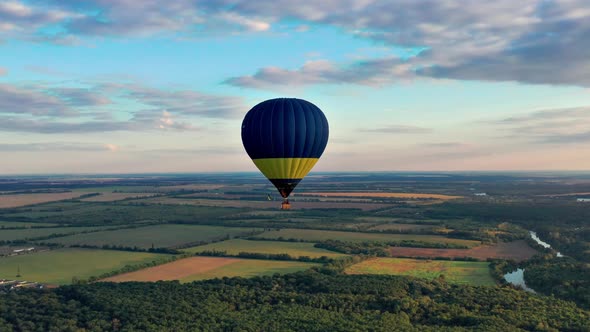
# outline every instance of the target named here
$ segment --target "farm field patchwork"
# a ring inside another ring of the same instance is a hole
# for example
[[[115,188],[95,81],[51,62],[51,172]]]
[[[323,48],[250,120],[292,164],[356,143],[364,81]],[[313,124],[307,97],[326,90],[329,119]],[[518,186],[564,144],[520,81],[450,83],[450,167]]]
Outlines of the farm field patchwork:
[[[401,193],[379,192],[305,192],[301,193],[297,195],[306,196],[334,197],[360,197],[383,198],[393,198],[416,199],[429,199],[446,200],[462,198],[462,196],[456,196],[439,194],[425,193]]]
[[[36,223],[30,222],[10,221],[0,221],[0,229],[4,227],[6,228],[17,227],[53,227],[58,226],[58,224],[50,223]]]
[[[110,193],[106,192],[104,193],[100,193],[100,195],[90,197],[82,199],[80,201],[93,202],[108,202],[115,201],[132,198],[143,198],[153,196],[156,194],[152,193]]]
[[[225,277],[233,277],[237,276],[246,277],[265,275],[271,275],[275,273],[290,273],[307,269],[319,264],[287,261],[260,260],[217,257],[191,257],[165,264],[129,273],[122,274],[105,279],[102,281],[112,281],[116,282],[133,281],[179,280],[184,282]]]
[[[90,231],[102,229],[103,227],[95,226],[97,227],[62,227],[40,228],[12,229],[0,229],[0,241],[22,240],[35,238],[47,236],[53,234],[69,234],[87,231]]]
[[[166,255],[148,253],[104,250],[66,248],[55,250],[0,258],[0,278],[25,280],[51,284],[70,284],[73,277],[84,278],[95,276],[121,268],[127,265],[139,264],[153,261]],[[20,277],[15,276],[20,269]]]
[[[432,228],[438,226],[432,225],[427,225],[421,224],[423,225],[413,224],[394,223],[390,223],[388,224],[382,224],[371,227],[370,230],[386,230],[403,231],[418,230]]]
[[[315,248],[313,243],[292,242],[274,241],[256,241],[240,239],[234,239],[185,249],[183,251],[194,253],[205,251],[224,251],[228,254],[232,255],[236,255],[241,252],[271,254],[288,254],[293,257],[307,256],[314,258],[323,256],[330,257],[341,257],[346,255],[319,248]]]
[[[2,195],[0,197],[0,208],[11,208],[37,204],[63,200],[75,198],[81,196],[81,193],[77,192],[61,192],[59,193],[46,193],[24,194]]]
[[[137,201],[142,203],[150,198],[138,201],[134,200],[115,202],[67,202],[51,203],[41,206],[34,206],[12,213],[3,215],[2,218],[27,218],[38,221],[44,222],[101,224],[107,222],[112,225],[119,224],[128,224],[147,221],[194,221],[196,217],[202,219],[209,218],[213,219],[221,216],[234,214],[242,212],[240,209],[181,205],[137,205]]]
[[[348,274],[374,274],[397,275],[412,276],[431,280],[443,275],[446,281],[457,284],[484,285],[489,286],[496,285],[490,273],[488,262],[445,261],[447,260],[422,260],[399,258],[372,258],[349,267],[344,272]]]
[[[56,243],[64,245],[89,245],[98,246],[109,245],[114,246],[137,247],[146,249],[152,246],[157,247],[174,247],[189,243],[206,242],[214,240],[218,240],[227,236],[232,237],[239,235],[248,233],[257,230],[253,228],[211,226],[168,224],[158,225],[109,231],[82,234],[52,239],[46,242]]]
[[[539,252],[532,248],[523,240],[518,240],[511,242],[503,242],[491,245],[484,245],[475,247],[468,249],[447,249],[425,248],[393,247],[389,250],[392,256],[411,257],[426,257],[430,258],[441,257],[455,258],[470,257],[482,260],[489,258],[511,259],[517,261],[523,261],[530,258]]]
[[[285,239],[298,239],[312,242],[316,241],[333,240],[350,241],[354,242],[373,241],[385,242],[386,241],[401,241],[405,240],[422,241],[432,243],[448,243],[472,247],[480,244],[480,241],[449,238],[438,235],[395,234],[373,233],[349,232],[305,229],[283,229],[279,230],[268,231],[256,236],[261,238],[274,239],[282,238]]]
[[[187,199],[167,197],[159,197],[157,198],[149,198],[141,201],[147,203],[170,204],[192,205],[201,206],[228,207],[245,208],[243,207],[262,209],[279,209],[281,202],[279,201],[259,201],[237,200],[194,199]],[[291,200],[293,210],[294,209],[351,209],[372,210],[387,207],[389,204],[371,203],[348,203],[326,202],[299,202],[295,200]]]

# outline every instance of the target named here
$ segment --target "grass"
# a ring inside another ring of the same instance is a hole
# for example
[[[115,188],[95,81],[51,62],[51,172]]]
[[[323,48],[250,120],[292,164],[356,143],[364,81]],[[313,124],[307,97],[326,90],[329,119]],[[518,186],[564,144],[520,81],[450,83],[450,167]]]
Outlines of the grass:
[[[42,222],[53,222],[71,224],[85,223],[90,224],[127,224],[144,221],[180,221],[193,222],[197,220],[209,220],[224,216],[242,212],[240,209],[181,205],[135,205],[150,199],[148,198],[135,201],[107,202],[60,202],[18,210],[3,216],[5,218],[28,218]]]
[[[0,208],[11,208],[43,203],[62,200],[70,199],[75,198],[80,196],[80,193],[74,192],[65,192],[61,193],[44,193],[24,194],[4,195],[0,196]]]
[[[348,274],[376,274],[397,275],[412,276],[431,280],[444,275],[445,280],[451,283],[458,284],[464,284],[494,286],[495,282],[492,277],[489,270],[488,263],[484,262],[476,262],[433,260],[421,260],[398,258],[373,258],[351,266],[344,271]]]
[[[280,209],[280,200],[270,201],[237,200],[196,199],[165,197],[157,197],[155,198],[147,198],[140,201],[153,204],[176,205],[190,205],[197,206],[222,207],[264,209]],[[387,204],[375,203],[348,203],[326,202],[312,202],[298,201],[294,199],[291,200],[292,208],[299,209],[351,209],[372,210],[387,207]],[[266,194],[261,194],[260,197],[266,197]]]
[[[152,261],[163,256],[158,254],[132,252],[67,248],[57,250],[0,258],[0,278],[32,281],[50,284],[66,284],[71,283],[73,277],[84,278],[95,276],[118,269],[130,264],[139,264]],[[21,277],[16,278],[16,272],[20,269]]]
[[[248,277],[264,275],[271,275],[277,273],[285,274],[307,269],[319,264],[288,261],[261,260],[220,257],[190,257],[169,263],[107,278],[103,281],[125,282],[126,281],[140,281],[179,280],[182,282],[189,282],[197,280],[209,279],[227,277]]]
[[[195,253],[205,251],[224,251],[228,254],[232,255],[236,255],[241,252],[271,254],[288,254],[293,257],[307,256],[314,258],[323,256],[330,257],[340,257],[346,255],[319,248],[315,248],[313,243],[290,242],[274,241],[255,241],[239,239],[234,239],[226,241],[184,249],[188,252]]]
[[[387,224],[383,224],[374,226],[369,229],[374,230],[385,230],[404,231],[415,230],[426,229],[436,227],[435,225],[422,225],[412,224],[394,223],[391,223]]]
[[[399,193],[377,192],[303,192],[298,195],[305,196],[336,197],[360,197],[383,198],[396,198],[419,199],[434,199],[445,200],[462,198],[462,196],[456,196],[439,194],[425,193]]]
[[[255,228],[245,228],[213,226],[185,225],[166,224],[152,226],[91,233],[57,238],[51,240],[50,242],[68,245],[83,244],[97,246],[109,245],[130,247],[149,248],[153,245],[155,247],[174,247],[189,243],[217,240],[227,236],[233,237],[253,231]]]
[[[127,199],[141,198],[150,197],[156,195],[153,193],[111,193],[105,192],[98,195],[82,199],[80,201],[89,202],[109,202]]]
[[[277,238],[289,239],[293,238],[312,242],[316,241],[333,240],[349,241],[354,242],[374,241],[379,242],[408,240],[429,242],[430,243],[450,243],[472,247],[480,244],[479,241],[449,238],[437,235],[394,234],[372,233],[349,232],[305,229],[280,229],[282,230],[268,231],[256,236],[258,237],[272,239],[279,239]]]
[[[102,227],[53,227],[51,228],[38,228],[16,229],[0,229],[0,241],[6,241],[23,240],[47,236],[53,234],[68,234],[94,230],[101,229]]]
[[[41,227],[51,227],[58,226],[57,224],[49,223],[40,223],[26,222],[0,221],[0,229],[4,227],[8,228],[13,227],[32,227],[36,226]]]
[[[248,277],[268,275],[272,275],[276,273],[285,274],[306,270],[319,264],[288,261],[256,260],[238,260],[240,261],[225,265],[216,269],[202,273],[190,276],[180,279],[181,282],[187,282],[199,280],[227,277]]]

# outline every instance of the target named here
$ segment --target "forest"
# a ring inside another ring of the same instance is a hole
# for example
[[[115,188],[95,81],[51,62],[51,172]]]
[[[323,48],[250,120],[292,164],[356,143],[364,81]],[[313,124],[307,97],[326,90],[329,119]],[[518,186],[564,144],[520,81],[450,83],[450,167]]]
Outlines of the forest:
[[[385,331],[401,330],[410,331],[446,331],[481,330],[512,331],[525,330],[548,331],[585,331],[590,325],[590,315],[572,303],[549,297],[541,297],[507,287],[483,287],[450,285],[442,278],[429,282],[420,279],[386,276],[344,275],[327,271],[310,270],[293,274],[249,278],[227,278],[182,284],[174,281],[150,283],[100,283],[66,286],[46,291],[23,290],[0,297],[0,331],[176,331],[189,330],[212,331],[336,331],[355,331],[362,330]]]

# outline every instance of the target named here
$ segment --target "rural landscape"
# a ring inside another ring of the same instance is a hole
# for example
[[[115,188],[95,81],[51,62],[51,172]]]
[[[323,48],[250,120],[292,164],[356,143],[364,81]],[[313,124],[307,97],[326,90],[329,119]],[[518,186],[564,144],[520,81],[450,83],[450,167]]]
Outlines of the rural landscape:
[[[262,176],[251,174],[218,174],[94,176],[33,176],[0,178],[0,330],[14,328],[24,331],[60,330],[66,325],[71,331],[189,329],[205,326],[211,329],[271,330],[275,329],[336,330],[340,327],[368,326],[379,331],[389,327],[425,330],[476,328],[582,331],[590,327],[590,208],[582,199],[590,196],[590,176],[582,174],[521,173],[473,174],[447,173],[319,173],[311,175],[291,198],[292,210],[280,210],[281,198]],[[25,306],[34,302],[45,315],[39,319]],[[317,324],[305,323],[304,316],[314,319]],[[161,317],[174,317],[162,324]],[[380,300],[378,313],[372,310]],[[175,301],[165,293],[180,297]]]
[[[523,332],[590,332],[590,0],[165,0],[0,0],[0,332]]]

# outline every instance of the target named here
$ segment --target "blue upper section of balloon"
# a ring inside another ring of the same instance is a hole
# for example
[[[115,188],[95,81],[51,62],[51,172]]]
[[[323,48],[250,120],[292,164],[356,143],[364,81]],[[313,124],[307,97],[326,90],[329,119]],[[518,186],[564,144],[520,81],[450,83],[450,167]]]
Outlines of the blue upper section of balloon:
[[[267,100],[256,105],[246,114],[242,124],[242,140],[247,153],[252,159],[271,158],[319,158],[327,145],[329,130],[327,119],[321,110],[313,104],[305,100],[293,98],[280,98]]]

